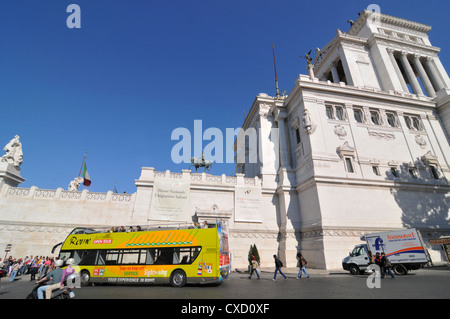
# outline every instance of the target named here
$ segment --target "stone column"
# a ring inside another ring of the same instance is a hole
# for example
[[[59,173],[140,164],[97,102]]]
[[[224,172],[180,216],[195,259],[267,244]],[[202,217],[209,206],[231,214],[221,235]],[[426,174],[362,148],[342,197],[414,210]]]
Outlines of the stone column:
[[[413,57],[414,64],[418,72],[423,85],[428,96],[433,98],[437,95],[430,80],[420,60],[420,56],[416,54],[414,54],[414,59]]]
[[[289,168],[289,163],[287,147],[287,142],[285,126],[285,120],[286,116],[284,112],[280,111],[282,112],[279,112],[276,119],[278,123],[279,132],[280,146],[280,160],[281,158],[280,165],[282,167]]]
[[[433,83],[435,86],[437,91],[438,91],[446,86],[444,84],[442,81],[440,76],[433,63],[433,58],[431,57],[427,57],[427,61],[425,65],[426,68],[428,72],[429,75],[430,73],[430,79]]]
[[[400,57],[407,77],[412,88],[414,93],[418,95],[423,95],[423,92],[417,79],[411,66],[407,57],[407,53],[403,51],[402,51]]]
[[[336,63],[333,63],[331,68],[332,78],[333,78],[333,82],[339,84],[340,82],[339,74],[338,73]]]
[[[310,79],[313,80],[314,80],[315,76],[314,71],[314,65],[310,63],[309,63],[307,67],[307,69],[309,73]]]
[[[409,90],[406,83],[402,73],[395,58],[393,49],[388,48],[387,51],[392,64],[394,68],[396,73],[404,92],[408,94]]]

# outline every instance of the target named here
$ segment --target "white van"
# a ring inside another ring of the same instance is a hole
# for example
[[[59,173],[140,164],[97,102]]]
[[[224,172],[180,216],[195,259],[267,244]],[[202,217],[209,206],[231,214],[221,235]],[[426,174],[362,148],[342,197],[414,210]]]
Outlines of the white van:
[[[395,273],[399,275],[404,275],[409,271],[418,269],[431,261],[429,257],[428,253],[424,247],[422,239],[420,235],[416,229],[406,229],[404,230],[367,234],[360,239],[366,242],[364,244],[356,245],[352,252],[348,256],[343,259],[342,264],[344,270],[348,270],[353,275],[364,273],[370,263],[369,255],[370,253],[374,256],[378,253],[384,252],[392,264],[392,268]]]

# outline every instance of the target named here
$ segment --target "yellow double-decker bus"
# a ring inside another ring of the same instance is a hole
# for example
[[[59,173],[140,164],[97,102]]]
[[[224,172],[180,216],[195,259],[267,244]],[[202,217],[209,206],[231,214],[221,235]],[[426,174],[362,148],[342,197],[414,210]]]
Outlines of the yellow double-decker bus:
[[[221,283],[223,279],[228,277],[230,270],[228,235],[225,222],[217,221],[214,227],[204,228],[161,226],[156,228],[146,227],[126,227],[127,231],[120,231],[96,228],[97,229],[76,227],[61,245],[59,258],[65,260],[69,258],[74,258],[81,278],[81,283],[84,287],[90,283],[169,283],[175,287],[181,287],[188,283]]]

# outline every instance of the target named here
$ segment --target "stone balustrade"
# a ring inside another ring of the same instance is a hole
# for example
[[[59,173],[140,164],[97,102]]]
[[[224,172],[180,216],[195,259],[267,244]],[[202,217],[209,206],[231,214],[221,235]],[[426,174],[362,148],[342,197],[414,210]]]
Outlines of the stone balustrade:
[[[182,173],[178,173],[172,172],[168,170],[164,172],[155,171],[154,167],[143,167],[142,172],[140,178],[136,181],[137,185],[141,182],[153,182],[157,178],[163,178],[178,179],[187,180],[194,184],[221,185],[230,185],[228,186],[244,185],[261,186],[261,179],[257,177],[251,178],[247,178],[242,174],[237,173],[236,176],[226,176],[225,174],[219,175],[214,175],[208,174],[204,172],[200,173],[192,173],[191,170],[182,170]]]
[[[82,191],[67,191],[60,188],[55,190],[45,189],[40,189],[35,186],[28,188],[11,187],[6,185],[5,184],[0,195],[2,197],[18,197],[30,199],[69,200],[80,200],[104,202],[128,203],[132,202],[134,198],[134,194],[119,194],[108,191],[107,193],[95,192],[89,192],[86,188]]]

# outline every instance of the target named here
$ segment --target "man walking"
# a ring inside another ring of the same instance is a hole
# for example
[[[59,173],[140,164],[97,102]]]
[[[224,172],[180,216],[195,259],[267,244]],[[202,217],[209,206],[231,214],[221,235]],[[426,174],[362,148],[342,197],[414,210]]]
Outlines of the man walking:
[[[284,274],[281,269],[281,267],[283,267],[282,261],[278,259],[276,255],[273,255],[275,263],[275,269],[273,281],[276,281],[276,277],[278,272],[283,276],[286,281],[287,279],[287,278]]]
[[[391,263],[387,256],[386,257],[384,252],[382,253],[381,254],[380,264],[381,270],[381,278],[384,279],[385,273],[388,272],[391,276],[392,279],[395,279],[395,277],[391,269]]]

